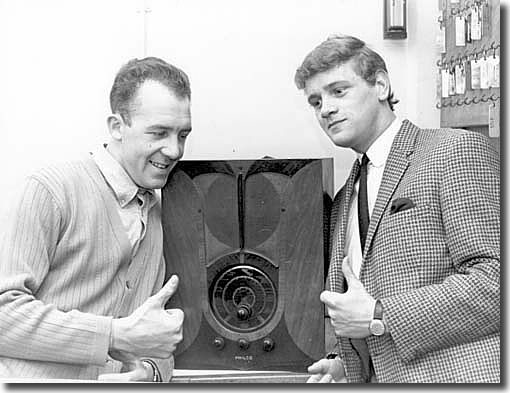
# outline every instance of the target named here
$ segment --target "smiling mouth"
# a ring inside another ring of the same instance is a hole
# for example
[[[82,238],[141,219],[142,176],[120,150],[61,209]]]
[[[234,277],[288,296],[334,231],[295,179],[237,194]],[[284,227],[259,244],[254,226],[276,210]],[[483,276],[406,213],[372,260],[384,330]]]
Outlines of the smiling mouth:
[[[155,167],[162,170],[169,169],[167,168],[171,165],[170,164],[166,164],[154,161],[149,160],[150,163]]]

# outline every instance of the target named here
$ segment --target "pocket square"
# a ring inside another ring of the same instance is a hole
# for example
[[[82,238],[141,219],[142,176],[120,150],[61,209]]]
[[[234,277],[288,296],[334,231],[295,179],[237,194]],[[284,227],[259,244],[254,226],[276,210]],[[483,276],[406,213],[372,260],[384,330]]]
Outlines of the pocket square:
[[[392,201],[391,207],[390,210],[390,214],[394,214],[399,212],[413,208],[415,205],[412,200],[408,198],[402,197],[404,198],[398,198]]]

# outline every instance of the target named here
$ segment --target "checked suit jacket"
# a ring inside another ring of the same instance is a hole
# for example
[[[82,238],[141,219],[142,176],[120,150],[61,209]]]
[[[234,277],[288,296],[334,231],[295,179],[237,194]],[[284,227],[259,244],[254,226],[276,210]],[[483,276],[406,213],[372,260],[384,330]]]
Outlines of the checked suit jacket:
[[[500,382],[500,188],[499,155],[483,135],[463,130],[445,129],[420,129],[405,119],[392,145],[368,230],[359,279],[370,295],[382,302],[390,333],[379,337],[373,336],[366,338],[378,382],[403,383]],[[331,259],[328,277],[331,291],[345,292],[342,268],[349,205],[359,165],[356,161],[347,182],[337,194],[333,203],[330,228]],[[350,339],[339,337],[340,354],[345,364],[347,380],[354,383],[368,382],[363,377],[361,360]],[[413,207],[392,213],[391,203],[402,198],[412,201]]]

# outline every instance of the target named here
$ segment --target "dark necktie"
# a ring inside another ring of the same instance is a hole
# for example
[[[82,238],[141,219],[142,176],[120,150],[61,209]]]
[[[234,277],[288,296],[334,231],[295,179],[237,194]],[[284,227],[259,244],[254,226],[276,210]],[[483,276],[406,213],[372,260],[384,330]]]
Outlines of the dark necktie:
[[[366,154],[364,154],[361,162],[359,183],[358,202],[358,216],[360,240],[362,253],[364,249],[366,237],[368,231],[369,221],[368,199],[367,192],[367,167],[369,160]],[[374,375],[373,366],[368,347],[365,339],[351,339],[351,343],[361,359],[363,368],[362,373],[364,381],[369,381],[372,375]]]
[[[367,168],[369,160],[365,153],[362,158],[360,170],[360,176],[358,198],[358,213],[359,231],[362,254],[365,246],[365,242],[368,230],[370,217],[369,219],[368,201],[367,190]]]

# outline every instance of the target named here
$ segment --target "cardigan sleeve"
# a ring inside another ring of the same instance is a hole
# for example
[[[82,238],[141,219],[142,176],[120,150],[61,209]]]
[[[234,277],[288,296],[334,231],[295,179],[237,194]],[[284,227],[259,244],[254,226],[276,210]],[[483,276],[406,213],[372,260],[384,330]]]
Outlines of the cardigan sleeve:
[[[30,177],[14,209],[9,212],[0,237],[0,356],[20,359],[77,364],[104,365],[107,358],[111,328],[111,317],[94,315],[74,310],[66,312],[60,311],[54,304],[46,304],[37,297],[38,289],[44,281],[51,266],[51,262],[58,244],[62,222],[62,213],[48,188],[35,178]]]
[[[167,359],[151,358],[151,359],[155,364],[162,378],[162,382],[166,382],[170,381],[173,375],[174,366],[175,364],[173,355]],[[159,266],[158,270],[157,279],[154,287],[152,293],[152,295],[156,294],[160,290],[167,279],[165,278],[166,272],[166,264],[165,260],[164,255],[162,255]]]
[[[497,154],[485,138],[475,133],[466,133],[451,145],[445,156],[446,164],[439,189],[444,232],[455,274],[448,276],[443,282],[427,286],[386,298],[382,301],[392,337],[403,359],[409,361],[429,352],[478,339],[500,331],[500,229],[499,164]]]

